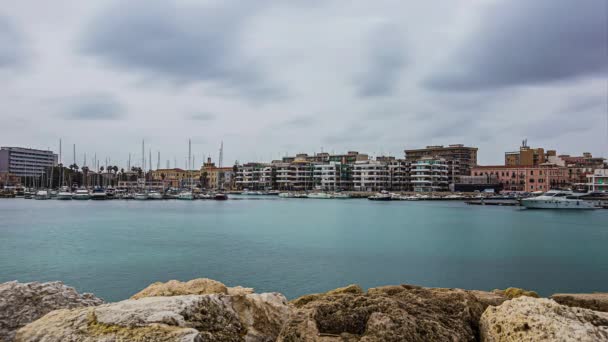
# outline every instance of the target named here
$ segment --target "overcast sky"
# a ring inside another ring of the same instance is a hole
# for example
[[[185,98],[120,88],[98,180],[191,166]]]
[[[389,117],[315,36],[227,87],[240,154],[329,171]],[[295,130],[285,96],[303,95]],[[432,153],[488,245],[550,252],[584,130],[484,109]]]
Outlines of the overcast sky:
[[[72,162],[71,145],[76,142],[79,166],[86,151],[89,161],[95,152],[101,161],[110,156],[113,164],[125,165],[130,151],[135,161],[141,158],[141,139],[153,150],[154,162],[160,149],[163,168],[168,160],[183,168],[190,137],[198,165],[205,154],[217,159],[220,141],[224,140],[224,162],[269,161],[287,154],[356,150],[374,155],[387,154],[403,157],[403,149],[438,144],[460,143],[479,147],[480,164],[503,163],[505,151],[516,150],[525,137],[531,146],[557,149],[560,154],[579,154],[586,151],[605,156],[608,151],[608,0],[466,0],[424,1],[382,0],[367,1],[267,0],[245,1],[157,1],[153,0],[113,1],[7,1],[0,9],[0,144],[58,150],[58,140],[63,139],[65,161]]]

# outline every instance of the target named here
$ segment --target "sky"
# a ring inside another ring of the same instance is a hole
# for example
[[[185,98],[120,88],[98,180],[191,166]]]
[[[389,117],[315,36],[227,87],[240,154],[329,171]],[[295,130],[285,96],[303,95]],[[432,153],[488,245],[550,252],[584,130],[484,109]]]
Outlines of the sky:
[[[218,0],[46,1],[22,0],[5,3],[0,10],[0,145],[59,150],[59,138],[63,143],[63,161],[72,163],[72,145],[76,144],[78,165],[82,165],[85,152],[90,165],[93,158],[124,166],[130,152],[135,166],[141,158],[141,140],[146,140],[146,155],[152,150],[154,167],[160,150],[161,167],[185,167],[190,139],[196,165],[209,156],[217,161],[221,141],[224,145],[224,166],[234,162],[265,161],[299,153],[360,151],[367,154],[403,156],[403,149],[459,143],[477,147],[479,164],[503,164],[505,151],[517,150],[524,138],[530,146],[556,150],[562,154],[580,155],[583,151],[608,157],[608,0],[442,0],[420,1],[390,0],[360,1],[338,0]]]

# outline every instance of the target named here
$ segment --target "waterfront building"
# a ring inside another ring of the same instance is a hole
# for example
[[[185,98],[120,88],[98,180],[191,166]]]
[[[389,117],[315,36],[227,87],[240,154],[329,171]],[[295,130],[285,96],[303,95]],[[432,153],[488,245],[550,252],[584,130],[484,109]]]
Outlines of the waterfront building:
[[[16,187],[20,185],[21,184],[20,177],[14,175],[7,172],[0,172],[0,189],[6,187]]]
[[[313,189],[314,182],[313,181],[313,175],[314,165],[313,163],[302,158],[302,159],[297,158],[292,162],[287,163],[285,162],[280,162],[274,161],[272,165],[275,170],[275,180],[277,189],[282,190],[293,190],[300,191]]]
[[[344,164],[336,161],[332,161],[326,164],[315,164],[313,172],[313,181],[315,189],[319,190],[328,191],[351,190],[352,186],[351,172],[353,168],[348,164]]]
[[[184,170],[180,168],[171,168],[169,169],[159,169],[151,171],[151,179],[155,181],[163,181],[170,186],[175,188],[184,187],[190,187],[199,182],[202,173],[198,170]]]
[[[217,167],[211,160],[211,158],[208,158],[201,168],[200,174],[203,179],[203,187],[210,189],[231,189],[232,187],[234,176],[234,167]]]
[[[19,177],[30,176],[38,176],[46,172],[47,169],[58,165],[58,156],[49,150],[41,150],[18,147],[0,147],[0,172],[5,172]]]
[[[316,153],[310,156],[308,154],[304,153],[297,154],[296,156],[289,156],[283,157],[281,161],[285,163],[290,163],[298,160],[302,161],[303,160],[314,163],[322,163],[337,162],[343,164],[353,164],[358,161],[362,161],[369,160],[369,156],[367,154],[363,154],[356,151],[349,151],[345,154],[332,154],[325,152],[320,153]]]
[[[251,162],[241,165],[237,165],[237,171],[235,177],[236,188],[241,189],[264,190],[269,190],[273,188],[274,184],[274,170],[272,166],[268,164]]]
[[[581,156],[559,155],[559,156],[549,159],[549,161],[558,165],[568,167],[568,172],[569,182],[574,185],[577,184],[583,184],[587,183],[587,176],[593,174],[595,169],[600,169],[604,168],[604,163],[605,159],[601,157],[593,157],[591,153],[586,152]]]
[[[430,157],[424,157],[410,164],[410,182],[412,187],[415,192],[423,192],[446,191],[448,190],[448,184],[449,180],[448,173],[448,164],[446,160],[442,158]]]
[[[549,164],[543,164],[537,167],[525,166],[478,166],[472,169],[473,176],[492,176],[497,177],[499,182],[505,191],[521,191],[525,192],[546,191],[557,188],[562,188],[569,185],[568,176],[568,168]]]
[[[586,176],[588,181],[587,182],[588,190],[591,191],[604,191],[604,192],[608,191],[608,168],[601,169],[595,169],[592,174]]]
[[[404,160],[400,159],[394,159],[385,161],[387,166],[388,176],[388,189],[394,191],[407,191],[411,190],[410,175],[410,164]],[[381,157],[375,159],[382,159]]]
[[[477,154],[478,148],[474,147],[467,147],[462,144],[452,144],[445,147],[443,145],[429,146],[423,149],[413,149],[405,150],[405,157],[406,161],[412,164],[424,158],[440,158],[444,160],[448,168],[448,183],[458,183],[461,176],[466,176],[471,175],[471,168],[477,165]]]
[[[389,174],[387,165],[385,162],[374,160],[369,160],[365,161],[359,161],[354,163],[352,174],[353,186],[353,190],[358,191],[376,191],[387,190],[389,187]]]
[[[459,183],[450,184],[450,190],[457,192],[472,192],[479,191],[481,192],[491,188],[496,193],[500,192],[503,188],[497,176],[488,174],[489,175],[467,176],[461,176]]]

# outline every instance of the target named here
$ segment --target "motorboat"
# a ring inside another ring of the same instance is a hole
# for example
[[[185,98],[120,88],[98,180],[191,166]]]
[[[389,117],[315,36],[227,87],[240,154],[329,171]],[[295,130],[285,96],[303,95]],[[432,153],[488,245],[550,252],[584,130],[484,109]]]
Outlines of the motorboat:
[[[520,202],[522,206],[531,209],[575,209],[581,210],[598,209],[593,203],[580,198],[582,195],[574,195],[574,193],[570,191],[555,190],[551,190],[538,196],[522,199]]]
[[[178,200],[194,200],[194,195],[192,191],[182,191],[184,192],[180,192],[177,197]]]
[[[216,200],[226,200],[228,199],[228,195],[227,195],[223,193],[217,193],[215,194],[213,199]]]
[[[74,194],[73,193],[72,199],[77,200],[88,200],[92,197],[91,196],[88,190],[84,189],[77,189]]]
[[[59,200],[72,200],[72,198],[73,194],[67,189],[62,189],[62,190],[58,192],[56,199]]]
[[[153,190],[148,192],[148,199],[153,200],[158,200],[163,199],[163,194],[157,191]]]
[[[112,199],[117,198],[117,193],[116,189],[115,189],[111,187],[105,189],[106,193],[107,199]]]
[[[93,200],[106,200],[107,198],[107,194],[105,190],[101,188],[94,188],[90,195],[90,199]]]
[[[368,197],[369,200],[378,201],[389,201],[393,200],[393,196],[389,193],[385,191],[381,191],[383,192],[378,193],[375,195]]]
[[[330,199],[334,197],[330,194],[323,192],[312,192],[314,193],[309,193],[307,196],[307,198],[318,199]]]
[[[295,194],[286,192],[282,192],[278,194],[279,197],[284,198],[295,198]]]
[[[337,199],[348,199],[352,197],[348,194],[344,193],[333,193],[332,196],[332,198]]]
[[[213,199],[215,197],[210,194],[202,193],[201,193],[196,196],[198,197],[196,198],[205,200],[209,199]]]
[[[141,193],[136,193],[133,198],[136,200],[149,200],[148,193],[144,192],[139,192]]]
[[[36,192],[34,196],[34,199],[39,200],[45,200],[50,199],[50,195],[48,191],[46,190],[40,190]]]

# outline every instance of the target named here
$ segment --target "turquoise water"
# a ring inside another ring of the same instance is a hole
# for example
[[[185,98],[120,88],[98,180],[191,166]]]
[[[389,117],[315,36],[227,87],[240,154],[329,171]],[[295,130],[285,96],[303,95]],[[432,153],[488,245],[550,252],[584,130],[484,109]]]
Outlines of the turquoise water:
[[[488,289],[517,286],[536,290],[545,295],[557,292],[608,291],[608,209],[584,212],[528,210],[511,207],[468,206],[457,202],[376,202],[366,200],[252,199],[225,201],[41,201],[18,199],[0,199],[0,280],[39,281],[61,280],[81,291],[91,292],[110,301],[124,299],[153,282],[173,279],[186,280],[199,277],[209,277],[228,284],[253,287],[258,291],[279,291],[291,298],[304,294],[324,291],[355,282],[365,287],[405,283],[428,286]]]

